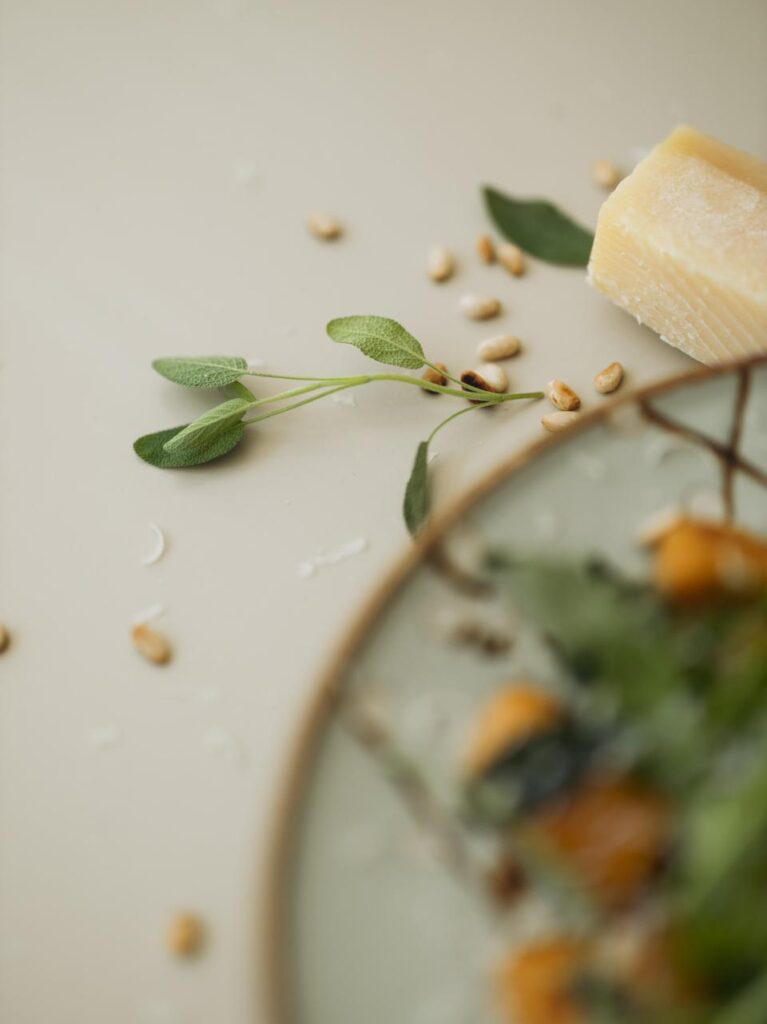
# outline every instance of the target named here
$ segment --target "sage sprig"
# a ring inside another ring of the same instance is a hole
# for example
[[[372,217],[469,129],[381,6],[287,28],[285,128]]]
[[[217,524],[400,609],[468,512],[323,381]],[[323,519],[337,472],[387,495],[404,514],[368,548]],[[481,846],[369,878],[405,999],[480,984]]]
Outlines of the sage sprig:
[[[465,400],[470,396],[473,404],[454,413],[439,424],[426,441],[420,443],[405,495],[404,516],[408,528],[414,535],[425,522],[429,508],[428,451],[432,439],[443,426],[465,412],[517,400],[543,398],[543,391],[520,393],[496,393],[468,385],[445,373],[448,385],[434,383],[421,377],[400,373],[379,373],[340,377],[307,376],[268,373],[249,367],[244,357],[234,356],[161,358],[153,362],[153,368],[166,379],[187,388],[223,390],[226,398],[191,423],[145,435],[135,440],[134,450],[144,461],[161,468],[189,468],[207,463],[228,454],[241,441],[247,426],[281,415],[345,390],[377,382],[399,383]],[[332,320],[327,326],[327,333],[335,342],[353,345],[374,361],[405,370],[416,370],[424,367],[437,368],[427,357],[419,341],[395,320],[374,316],[351,316]],[[259,397],[242,383],[243,376],[295,382],[295,386],[274,394]]]

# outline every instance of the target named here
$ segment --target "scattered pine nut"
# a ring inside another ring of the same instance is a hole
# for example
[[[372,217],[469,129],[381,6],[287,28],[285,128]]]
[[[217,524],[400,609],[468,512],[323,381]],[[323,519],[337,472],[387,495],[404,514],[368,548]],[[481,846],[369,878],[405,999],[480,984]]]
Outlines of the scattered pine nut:
[[[171,659],[171,650],[170,645],[166,638],[145,623],[140,623],[133,627],[131,634],[134,646],[139,653],[147,660],[158,665],[166,664]]]
[[[497,298],[468,294],[461,297],[460,302],[460,307],[465,316],[470,319],[477,320],[483,320],[493,318],[501,312],[501,302]]]
[[[343,232],[342,226],[338,220],[329,214],[313,214],[307,220],[307,227],[311,234],[318,239],[325,241],[335,240],[341,236]]]
[[[166,934],[166,943],[170,952],[179,957],[190,957],[199,952],[204,940],[204,927],[200,918],[193,914],[187,913],[179,913],[172,920]]]
[[[430,249],[427,259],[427,272],[429,277],[436,282],[443,282],[449,279],[453,275],[455,268],[455,263],[452,255],[446,247],[439,245],[435,245]]]
[[[0,624],[0,653],[3,653],[10,646],[10,634],[8,630],[4,625]]]
[[[422,375],[422,379],[430,383],[445,387],[448,383],[448,379],[446,375],[448,371],[447,367],[444,363],[438,362],[434,364],[437,369],[428,366]],[[429,395],[437,395],[439,392],[430,391],[426,389],[422,389],[424,394]]]
[[[500,334],[486,339],[478,344],[477,353],[482,362],[492,362],[496,360],[510,358],[515,356],[521,351],[521,343],[518,337],[508,334]]]
[[[516,244],[505,242],[498,246],[497,253],[498,260],[505,269],[515,276],[520,276],[524,274],[526,265],[524,253]]]
[[[574,390],[562,380],[555,379],[548,382],[548,396],[553,405],[559,409],[566,412],[571,412],[580,408],[581,402],[580,398]]]
[[[622,382],[624,374],[624,369],[621,363],[616,361],[610,364],[594,377],[594,385],[597,391],[602,394],[609,394],[616,390]]]
[[[623,175],[619,168],[611,161],[606,159],[600,159],[595,161],[592,167],[592,172],[593,178],[596,184],[605,189],[613,190],[622,179]]]
[[[576,411],[558,411],[542,417],[541,422],[543,426],[547,431],[554,432],[558,432],[566,429],[578,420],[581,414]]]
[[[494,393],[504,393],[508,387],[508,376],[503,368],[495,363],[485,362],[479,364],[475,369],[464,371],[461,375],[460,379],[463,384]]]
[[[495,245],[492,239],[489,235],[484,234],[477,237],[476,250],[480,260],[486,264],[490,264],[494,262],[496,258],[496,250]]]

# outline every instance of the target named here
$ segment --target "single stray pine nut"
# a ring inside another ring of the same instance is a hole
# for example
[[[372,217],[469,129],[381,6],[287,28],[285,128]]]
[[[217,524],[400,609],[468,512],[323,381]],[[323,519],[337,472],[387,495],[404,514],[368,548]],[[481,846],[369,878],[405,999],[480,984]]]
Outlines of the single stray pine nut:
[[[3,653],[8,647],[10,643],[10,634],[8,630],[4,625],[0,624],[0,653]]]
[[[521,343],[518,337],[508,334],[501,334],[486,339],[477,346],[477,353],[482,362],[492,362],[499,359],[510,358],[517,355],[521,349]]]
[[[143,657],[152,663],[160,665],[167,663],[171,656],[171,649],[169,643],[165,637],[143,622],[134,627],[131,634],[134,646]]]
[[[594,377],[594,385],[597,391],[602,394],[609,394],[616,390],[620,385],[623,379],[624,373],[624,369],[621,363],[616,361],[610,364],[603,370]]]
[[[443,282],[449,279],[453,274],[455,267],[454,260],[448,249],[440,245],[435,245],[430,249],[427,260],[427,271],[430,278],[436,282]]]
[[[313,214],[308,218],[307,223],[308,229],[313,236],[324,241],[334,240],[340,237],[342,233],[342,227],[339,221],[331,215],[325,214]]]
[[[461,297],[460,302],[461,311],[470,319],[477,320],[483,320],[492,318],[498,315],[501,310],[501,303],[497,298],[480,296],[469,294]]]
[[[612,161],[605,159],[599,159],[593,163],[592,170],[593,178],[596,184],[605,189],[614,189],[621,180],[623,176],[620,170]]]
[[[581,402],[580,398],[574,390],[562,380],[554,379],[548,383],[548,396],[553,405],[562,411],[571,412],[580,408]]]
[[[204,929],[201,919],[195,915],[187,913],[180,913],[175,916],[171,922],[166,935],[166,943],[169,950],[175,955],[181,957],[189,957],[200,951],[204,937]]]
[[[497,364],[485,362],[480,364],[474,369],[462,372],[460,379],[463,384],[494,393],[504,393],[508,387],[508,377],[505,370]]]
[[[422,379],[430,383],[445,387],[448,383],[448,377],[446,376],[448,369],[444,363],[438,362],[435,365],[436,369],[428,366],[422,375]],[[429,395],[437,395],[440,393],[426,389],[422,389],[424,394]]]
[[[476,251],[481,261],[486,264],[490,264],[494,262],[496,258],[496,251],[494,243],[492,239],[489,235],[483,234],[478,237],[476,243]]]
[[[516,245],[512,243],[502,243],[497,250],[497,256],[498,260],[509,272],[515,276],[521,276],[525,270],[525,259],[523,251]]]
[[[566,429],[579,419],[581,414],[576,411],[558,411],[542,417],[541,422],[543,426],[547,431],[554,432],[558,432]]]

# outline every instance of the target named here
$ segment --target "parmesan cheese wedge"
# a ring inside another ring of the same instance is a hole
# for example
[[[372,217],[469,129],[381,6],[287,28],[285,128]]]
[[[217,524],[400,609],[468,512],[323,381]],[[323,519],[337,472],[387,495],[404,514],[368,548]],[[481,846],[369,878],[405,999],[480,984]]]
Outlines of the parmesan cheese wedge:
[[[767,164],[683,125],[655,148],[615,190],[601,208],[588,271],[589,281],[618,305],[660,334],[663,340],[704,363],[710,365],[767,351]]]

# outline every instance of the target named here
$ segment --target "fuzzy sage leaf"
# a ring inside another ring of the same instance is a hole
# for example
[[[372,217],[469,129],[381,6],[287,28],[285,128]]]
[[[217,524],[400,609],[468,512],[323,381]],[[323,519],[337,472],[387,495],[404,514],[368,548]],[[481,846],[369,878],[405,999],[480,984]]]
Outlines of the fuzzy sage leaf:
[[[187,357],[163,358],[153,361],[152,366],[160,375],[177,384],[192,388],[217,388],[231,384],[239,379],[248,369],[247,361],[242,357],[209,356],[211,357]]]
[[[210,447],[215,447],[219,436],[227,432],[228,428],[239,422],[252,403],[241,398],[234,398],[224,402],[205,413],[167,441],[164,446],[166,452],[170,454],[186,452],[192,455],[203,455]]]
[[[186,449],[170,452],[165,449],[166,444],[186,429],[188,425],[182,425],[142,436],[135,441],[133,447],[135,452],[146,462],[159,468],[190,468],[204,464],[227,454],[239,443],[244,434],[245,427],[241,421],[237,421],[218,434],[214,441],[202,450],[193,451]]]
[[[430,499],[428,473],[428,453],[429,445],[428,441],[422,441],[418,445],[414,462],[406,487],[403,505],[403,514],[407,528],[411,535],[416,535],[425,523],[429,513]]]
[[[354,345],[371,358],[384,364],[411,369],[421,368],[425,363],[425,356],[421,345],[406,329],[393,319],[375,316],[350,316],[331,320],[327,326],[327,334],[336,342]]]
[[[531,255],[546,262],[568,266],[587,266],[593,242],[593,234],[576,223],[550,202],[543,200],[517,200],[490,187],[485,187],[483,191],[487,209],[494,223],[504,236]]]

